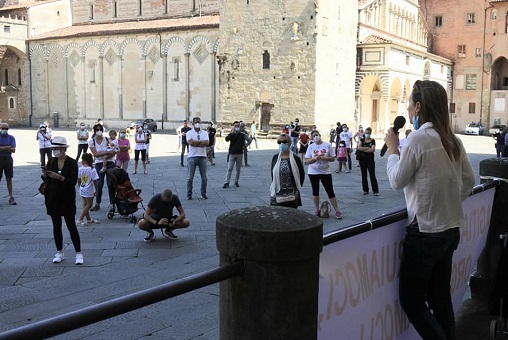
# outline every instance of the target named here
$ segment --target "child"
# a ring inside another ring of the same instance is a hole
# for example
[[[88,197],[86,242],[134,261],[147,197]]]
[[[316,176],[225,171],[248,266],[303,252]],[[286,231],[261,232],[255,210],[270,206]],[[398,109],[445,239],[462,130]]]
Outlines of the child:
[[[338,169],[334,172],[338,173],[341,172],[342,166],[343,164],[346,171],[344,172],[349,173],[347,166],[347,160],[348,162],[347,156],[347,152],[346,145],[344,141],[340,141],[339,145],[337,149],[337,153]]]
[[[114,151],[118,152],[119,151],[117,136],[117,132],[114,130],[110,130],[109,133],[110,138],[109,140],[106,138],[108,145],[107,151]],[[106,172],[108,167],[104,166],[107,164],[108,156],[103,156],[103,166],[100,171],[100,173]]]
[[[79,193],[82,198],[83,204],[83,209],[77,222],[77,226],[85,226],[91,223],[96,224],[100,222],[95,219],[91,219],[89,212],[93,204],[94,196],[96,195],[98,187],[97,180],[99,177],[95,169],[92,165],[93,163],[93,159],[92,154],[88,153],[84,153],[82,156],[82,165],[78,170],[78,177]],[[82,219],[87,218],[86,222]]]

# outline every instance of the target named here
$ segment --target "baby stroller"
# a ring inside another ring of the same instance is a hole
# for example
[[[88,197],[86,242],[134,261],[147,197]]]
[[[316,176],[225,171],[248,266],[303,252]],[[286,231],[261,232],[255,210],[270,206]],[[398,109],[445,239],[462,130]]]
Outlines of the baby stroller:
[[[127,172],[119,167],[107,169],[106,174],[108,181],[108,191],[113,203],[107,213],[108,219],[113,219],[115,212],[122,216],[130,216],[130,223],[137,223],[137,218],[133,215],[138,209],[138,205],[140,202],[144,210],[143,202],[142,204],[143,199],[140,197],[141,189],[134,189],[131,183]]]
[[[503,246],[500,259],[498,264],[495,283],[493,293],[489,300],[489,313],[492,315],[498,315],[498,319],[492,320],[490,326],[490,336],[494,339],[496,339],[498,334],[508,334],[506,319],[508,316],[508,232],[503,235],[500,235],[500,238],[503,243]]]

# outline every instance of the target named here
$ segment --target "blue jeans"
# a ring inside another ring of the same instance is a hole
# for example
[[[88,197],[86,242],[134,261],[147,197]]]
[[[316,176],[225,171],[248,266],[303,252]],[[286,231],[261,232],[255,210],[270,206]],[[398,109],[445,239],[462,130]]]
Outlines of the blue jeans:
[[[187,196],[190,197],[192,196],[193,186],[193,180],[195,172],[196,167],[198,167],[200,172],[201,180],[201,195],[206,195],[207,179],[207,170],[206,157],[191,157],[187,159],[188,168],[187,189]]]
[[[95,164],[95,168],[99,177],[98,182],[98,189],[96,197],[96,204],[101,204],[102,194],[106,172],[100,172],[103,166],[103,165],[102,161],[101,163],[97,163]],[[112,161],[108,161],[106,165],[106,169],[114,168],[116,164]],[[110,198],[110,203],[114,203],[114,189],[113,191],[113,195],[111,191],[108,186],[108,190]]]
[[[298,144],[299,137],[291,137],[292,142],[290,148],[290,149],[295,155],[298,154],[298,148],[297,144]]]
[[[400,302],[409,320],[423,339],[442,340],[455,340],[455,322],[450,289],[450,283],[452,268],[452,261],[453,253],[459,244],[460,233],[458,228],[454,228],[438,233],[420,233],[416,227],[408,227],[403,245],[403,250],[400,271],[399,290]]]

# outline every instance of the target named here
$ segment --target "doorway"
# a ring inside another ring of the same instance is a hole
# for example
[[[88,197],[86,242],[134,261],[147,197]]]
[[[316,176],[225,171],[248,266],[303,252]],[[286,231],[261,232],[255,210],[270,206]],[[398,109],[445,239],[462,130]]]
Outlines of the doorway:
[[[261,110],[260,129],[266,131],[270,129],[271,111],[274,105],[269,103],[262,103]]]

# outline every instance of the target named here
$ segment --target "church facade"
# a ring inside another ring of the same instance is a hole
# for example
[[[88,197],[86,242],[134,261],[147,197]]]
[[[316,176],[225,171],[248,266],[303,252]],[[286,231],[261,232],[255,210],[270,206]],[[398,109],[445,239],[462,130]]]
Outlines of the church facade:
[[[57,116],[61,126],[75,126],[82,122],[92,125],[99,117],[112,127],[125,126],[135,119],[152,118],[164,122],[164,128],[175,128],[184,120],[199,115],[203,120],[228,125],[234,120],[256,121],[261,130],[280,131],[280,127],[299,117],[301,125],[328,131],[338,121],[354,126],[371,126],[376,133],[384,133],[396,115],[406,115],[407,101],[413,82],[421,78],[436,80],[451,90],[451,61],[428,52],[429,29],[416,0],[359,0],[352,5],[349,0],[296,0],[289,3],[281,0],[267,1],[235,0],[164,0],[153,2],[138,0],[110,0],[92,1],[44,0],[38,4],[64,4],[69,10],[60,9],[58,15],[72,17],[72,23],[47,31],[33,31],[26,38],[25,63],[17,62],[12,65],[13,69],[21,68],[26,96],[26,114],[22,117],[13,112],[10,117],[18,125],[34,125]]]

